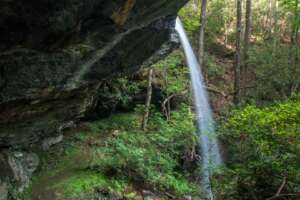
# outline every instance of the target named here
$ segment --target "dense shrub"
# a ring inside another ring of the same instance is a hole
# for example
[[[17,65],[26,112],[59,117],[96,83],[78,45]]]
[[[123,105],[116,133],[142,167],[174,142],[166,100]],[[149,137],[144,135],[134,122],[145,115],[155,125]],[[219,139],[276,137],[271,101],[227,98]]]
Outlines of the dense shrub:
[[[222,138],[228,151],[227,154],[228,168],[222,180],[223,185],[219,183],[219,190],[224,192],[222,199],[254,199],[262,199],[273,196],[277,191],[281,184],[286,178],[286,183],[281,193],[300,193],[300,100],[299,96],[289,101],[264,108],[259,108],[255,106],[249,106],[241,110],[234,112],[232,116],[225,123],[221,130],[222,134]]]
[[[135,125],[139,122],[132,122],[133,118],[128,118],[127,125],[124,124],[124,118],[119,118],[121,123],[116,122],[116,118],[113,120],[115,124],[125,125],[121,126],[114,130],[115,136],[109,139],[104,147],[100,147],[95,154],[95,158],[91,165],[95,169],[100,171],[112,177],[124,178],[140,186],[154,188],[157,192],[172,191],[179,195],[194,193],[197,188],[186,180],[187,171],[184,171],[181,165],[181,160],[184,159],[185,153],[195,147],[196,143],[196,139],[194,133],[195,129],[193,123],[193,117],[189,112],[186,106],[182,106],[182,110],[172,113],[171,121],[167,122],[158,112],[154,114],[150,121],[149,127],[147,132],[143,132]],[[131,130],[128,126],[132,125]]]

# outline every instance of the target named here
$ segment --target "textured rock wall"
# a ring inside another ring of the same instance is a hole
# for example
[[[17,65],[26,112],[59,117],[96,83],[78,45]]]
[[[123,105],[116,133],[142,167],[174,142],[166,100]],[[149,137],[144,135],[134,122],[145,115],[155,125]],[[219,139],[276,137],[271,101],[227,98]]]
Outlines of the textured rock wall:
[[[169,40],[174,26],[174,19],[179,8],[185,4],[186,0],[52,0],[6,0],[0,2],[0,147],[24,147],[48,137],[56,136],[65,124],[72,123],[84,116],[87,111],[93,108],[97,98],[97,89],[102,80],[112,78],[117,75],[121,75],[134,72],[160,48],[163,44]]]

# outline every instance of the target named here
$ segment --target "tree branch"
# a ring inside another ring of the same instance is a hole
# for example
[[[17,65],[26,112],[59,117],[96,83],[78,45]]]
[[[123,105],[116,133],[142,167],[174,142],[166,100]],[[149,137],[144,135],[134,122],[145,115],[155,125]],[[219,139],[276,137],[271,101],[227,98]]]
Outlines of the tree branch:
[[[170,111],[166,106],[166,105],[170,100],[176,96],[182,96],[184,95],[189,91],[185,90],[180,94],[173,94],[169,96],[162,102],[161,107],[162,105],[162,110],[165,114],[167,118],[168,122],[170,119]]]
[[[284,176],[283,181],[281,185],[278,189],[275,195],[275,196],[279,196],[281,193],[283,189],[286,184],[286,176],[285,178]]]
[[[278,189],[276,193],[273,197],[268,198],[267,200],[270,200],[282,197],[289,196],[295,196],[299,195],[300,197],[300,194],[281,194],[281,193],[287,182],[287,178],[285,177],[284,176],[282,183]]]
[[[215,94],[220,94],[222,96],[226,98],[228,95],[227,95],[222,91],[219,90],[214,87],[208,86],[206,86],[205,89],[210,92],[217,93]]]
[[[272,200],[284,197],[300,197],[300,194],[294,193],[290,193],[288,194],[279,194],[281,195],[271,197],[265,200]]]

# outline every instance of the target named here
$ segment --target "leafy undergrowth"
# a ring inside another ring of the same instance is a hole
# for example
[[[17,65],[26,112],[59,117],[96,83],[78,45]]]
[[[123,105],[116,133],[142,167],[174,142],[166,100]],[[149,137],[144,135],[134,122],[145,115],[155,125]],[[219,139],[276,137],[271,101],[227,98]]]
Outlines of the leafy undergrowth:
[[[153,114],[147,131],[142,131],[140,127],[141,122],[139,112],[113,115],[109,118],[89,123],[85,123],[77,130],[73,130],[66,133],[64,142],[51,149],[50,151],[39,156],[42,158],[42,167],[34,179],[32,185],[25,194],[24,199],[93,199],[101,197],[112,199],[140,199],[142,190],[150,190],[157,194],[163,198],[167,194],[172,196],[178,199],[182,199],[184,195],[198,195],[199,189],[192,178],[193,164],[190,155],[194,150],[196,143],[196,139],[194,134],[195,128],[193,124],[193,116],[189,112],[186,106],[183,105],[181,110],[172,113],[171,120],[168,122],[158,113]]]
[[[217,181],[216,186],[221,199],[265,199],[274,196],[281,186],[283,187],[279,193],[283,195],[290,194],[292,199],[298,199],[300,195],[300,134],[300,99],[299,96],[288,101],[270,106],[262,108],[254,106],[248,106],[242,110],[236,111],[233,114],[225,123],[221,131],[228,152],[227,161],[228,168],[225,172],[223,177]]]
[[[144,187],[152,188],[157,191],[168,191],[173,192],[178,195],[190,194],[196,191],[196,187],[192,185],[186,180],[182,171],[181,163],[187,153],[193,150],[196,144],[196,140],[194,134],[193,118],[188,112],[186,107],[179,112],[174,112],[171,121],[166,122],[158,112],[152,119],[147,132],[140,131],[139,125],[141,124],[133,120],[126,123],[115,132],[115,137],[108,139],[104,147],[97,149],[94,160],[91,165],[93,169],[103,172],[110,176],[124,178],[129,178],[130,181]],[[117,120],[109,119],[110,122]],[[100,123],[98,128],[102,128]]]

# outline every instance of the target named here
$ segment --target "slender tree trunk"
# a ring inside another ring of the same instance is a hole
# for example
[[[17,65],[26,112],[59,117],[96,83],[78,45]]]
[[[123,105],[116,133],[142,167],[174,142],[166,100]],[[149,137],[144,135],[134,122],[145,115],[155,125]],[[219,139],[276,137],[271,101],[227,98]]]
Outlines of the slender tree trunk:
[[[153,73],[153,69],[151,68],[149,69],[148,78],[147,95],[145,105],[145,111],[144,113],[142,126],[143,130],[146,130],[148,122],[150,109],[152,94],[152,83]]]
[[[274,2],[274,9],[273,7],[274,13],[274,23],[273,27],[274,25],[273,41],[273,51],[272,56],[276,55],[278,43],[280,39],[280,37],[279,28],[280,28],[278,24],[278,17],[279,19],[278,12],[279,2],[277,0],[273,0]]]
[[[224,45],[227,46],[228,42],[228,34],[229,36],[228,31],[229,33],[228,28],[228,22],[226,18],[225,17],[224,28]]]
[[[298,50],[299,30],[299,26],[297,23],[297,21],[299,17],[299,8],[298,10],[300,0],[295,0],[294,11],[294,18],[292,27],[291,42],[291,58],[292,73],[294,75],[292,87],[291,85],[291,95],[296,92],[297,88],[299,87],[297,78],[298,74],[297,70],[298,66]]]
[[[269,0],[268,5],[267,17],[267,21],[265,29],[266,29],[266,35],[268,39],[272,34],[272,30],[273,28],[272,26],[273,10],[272,11],[273,7],[272,5],[273,1],[274,0]]]
[[[168,77],[167,66],[165,66],[164,71],[164,82],[167,99],[169,97],[168,82]],[[166,104],[167,104],[165,108],[165,114],[168,122],[170,120],[170,116],[171,106],[170,101],[167,101]]]
[[[244,57],[243,59],[242,78],[243,82],[242,87],[245,88],[246,88],[247,78],[248,65],[249,57],[249,50],[251,31],[251,26],[252,4],[252,0],[246,0],[246,9],[245,20],[245,24],[244,43],[244,48],[243,53]],[[246,91],[244,89],[243,93],[244,95]]]
[[[200,25],[199,34],[199,45],[198,50],[199,48],[198,56],[199,54],[199,60],[200,66],[204,69],[205,75],[206,78],[207,71],[205,67],[203,66],[205,62],[204,61],[204,42],[205,34],[206,20],[207,4],[207,0],[202,0],[201,7]]]
[[[244,69],[246,72],[248,63],[247,63],[249,56],[248,52],[249,50],[250,40],[251,32],[252,26],[251,28],[252,18],[252,0],[247,0],[246,2],[246,6],[245,25],[244,42]]]
[[[294,23],[295,23],[293,31],[294,31],[293,43],[295,51],[294,57],[294,61],[295,67],[297,66],[298,62],[298,48],[299,32],[299,26],[298,22],[299,18],[299,11],[298,6],[299,8],[299,2],[300,0],[296,0],[295,2],[294,19]]]
[[[299,54],[299,42],[298,44],[299,36],[299,26],[296,30],[295,35],[295,46],[294,63],[295,63],[294,68],[295,73],[293,74],[296,76],[294,81],[296,82],[293,85],[291,92],[292,96],[295,92],[297,92],[300,86],[299,77],[299,56],[298,58]]]
[[[237,14],[236,33],[236,54],[235,58],[234,77],[234,101],[235,105],[238,105],[240,102],[240,89],[241,71],[241,44],[242,26],[242,0],[237,0]]]

